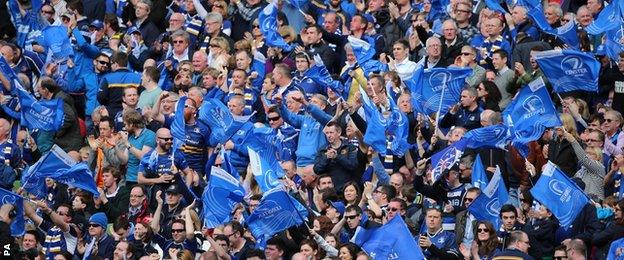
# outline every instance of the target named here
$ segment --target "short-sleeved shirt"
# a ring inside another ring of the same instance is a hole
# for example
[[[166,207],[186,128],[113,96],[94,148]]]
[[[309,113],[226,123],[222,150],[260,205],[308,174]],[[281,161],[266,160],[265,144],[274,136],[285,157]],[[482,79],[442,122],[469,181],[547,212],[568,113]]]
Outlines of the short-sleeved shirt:
[[[137,149],[142,150],[143,146],[148,146],[152,148],[156,148],[156,136],[154,132],[148,129],[143,128],[138,136],[134,136],[132,135],[128,136],[128,140],[131,146],[135,147]],[[138,167],[141,159],[134,156],[134,154],[128,151],[128,157],[126,181],[137,182]]]
[[[163,90],[159,87],[154,88],[156,89],[150,90],[146,90],[142,92],[140,94],[137,106],[139,108],[143,108],[147,107],[152,108],[156,101],[162,91]]]

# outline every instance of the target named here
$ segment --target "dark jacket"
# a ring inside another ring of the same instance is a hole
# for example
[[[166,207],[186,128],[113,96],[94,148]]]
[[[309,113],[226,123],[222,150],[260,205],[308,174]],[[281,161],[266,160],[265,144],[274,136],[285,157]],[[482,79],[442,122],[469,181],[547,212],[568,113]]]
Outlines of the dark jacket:
[[[328,44],[322,41],[315,44],[308,45],[306,48],[307,53],[312,57],[318,54],[322,59],[324,64],[327,68],[330,74],[338,74],[341,68],[338,63],[338,57]]]
[[[468,210],[466,210],[459,212],[456,217],[455,230],[456,244],[458,248],[464,238],[466,232],[474,232],[474,230],[466,230],[467,223],[469,214]],[[476,227],[477,222],[476,217],[472,222],[472,227]]]
[[[455,60],[455,58],[461,54],[461,49],[466,43],[461,37],[458,32],[455,42],[452,46],[448,46],[444,37],[440,37],[440,41],[442,42],[442,48],[441,46],[442,59],[446,65],[450,64],[454,64]]]
[[[122,215],[128,210],[129,196],[130,192],[128,186],[119,186],[118,190],[115,196],[111,198],[108,198],[108,202],[100,206],[103,211],[106,215],[108,219],[117,219]]]
[[[553,137],[548,146],[548,159],[558,166],[568,177],[573,177],[577,170],[578,159],[575,154],[572,146],[567,140],[562,137]]]
[[[361,174],[355,171],[358,165],[357,154],[357,148],[351,144],[345,141],[342,141],[341,145],[336,149],[337,155],[335,159],[328,159],[326,155],[329,145],[318,151],[315,159],[314,168],[314,172],[317,174],[326,174],[330,175],[335,186],[338,190],[342,190],[344,184],[350,181],[359,181]]]
[[[561,226],[557,231],[557,235],[556,242],[562,241],[568,238],[573,239],[581,239],[589,249],[591,246],[592,239],[594,234],[603,228],[603,224],[598,220],[597,215],[597,211],[593,203],[587,203],[576,217],[568,231],[567,230],[568,235],[561,235],[565,232]]]
[[[597,250],[595,256],[596,259],[605,259],[610,247],[611,242],[621,238],[624,236],[624,225],[613,223],[609,223],[605,228],[605,229],[599,232],[595,233],[592,238],[592,244],[597,247]]]
[[[51,98],[59,98],[63,100],[64,113],[64,120],[63,124],[59,130],[55,132],[54,143],[61,147],[65,152],[74,151],[78,151],[82,148],[83,144],[83,139],[80,133],[80,130],[78,120],[74,106],[73,99],[63,92],[59,91]]]
[[[528,260],[533,260],[534,258],[527,254],[523,252],[516,249],[506,249],[494,255],[495,256],[491,259],[498,260],[521,259]]]
[[[102,76],[97,97],[98,102],[106,107],[110,115],[114,115],[118,112],[122,110],[122,103],[123,91],[125,87],[138,87],[141,82],[141,75],[130,71],[126,68],[122,68]]]
[[[550,219],[539,219],[532,221],[528,221],[525,225],[523,230],[528,235],[530,243],[529,253],[536,258],[540,259],[544,256],[550,256],[554,254],[555,240],[555,233],[558,227],[558,223],[553,217]]]
[[[453,115],[449,110],[443,117],[439,125],[444,128],[449,128],[453,126],[460,126],[465,128],[469,131],[481,127],[480,119],[480,115],[483,109],[477,106],[477,108],[471,111],[465,108],[461,108]]]

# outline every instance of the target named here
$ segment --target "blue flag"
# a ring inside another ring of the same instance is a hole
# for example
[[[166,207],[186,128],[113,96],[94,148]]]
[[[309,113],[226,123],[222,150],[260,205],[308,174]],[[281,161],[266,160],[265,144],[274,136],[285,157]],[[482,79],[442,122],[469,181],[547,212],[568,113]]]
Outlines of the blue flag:
[[[446,113],[449,107],[457,103],[461,95],[461,91],[465,84],[465,79],[472,74],[472,69],[458,68],[441,68],[425,69],[421,65],[414,73],[411,79],[405,81],[405,83],[412,93],[414,107],[420,112],[427,115],[438,112],[442,115]]]
[[[532,141],[539,139],[547,128],[554,127],[562,125],[556,110],[542,79],[538,79],[521,88],[515,99],[510,103],[503,113],[503,118],[507,126],[511,129],[512,137],[512,143],[525,158],[528,156],[528,148],[527,144]]]
[[[332,78],[325,65],[317,62],[315,65],[306,70],[304,75],[311,79],[318,84],[324,87],[328,87],[338,95],[340,96],[344,96],[344,87],[341,82]]]
[[[535,53],[535,58],[541,69],[552,85],[556,92],[567,92],[577,90],[581,90],[593,92],[598,92],[598,80],[601,66],[599,61],[592,55],[583,52],[572,50],[552,50]]]
[[[549,209],[559,221],[561,227],[568,229],[582,209],[589,201],[587,195],[569,178],[559,169],[553,163],[549,161],[545,168],[542,172],[541,176],[535,185],[530,191],[534,198]]]
[[[604,7],[597,17],[593,22],[586,27],[585,30],[588,34],[597,35],[601,34],[607,31],[613,30],[618,28],[622,22],[622,17],[620,13],[620,8],[619,4],[609,4]]]
[[[388,94],[391,114],[388,120],[387,127],[387,132],[391,139],[390,148],[394,155],[403,156],[405,152],[409,149],[410,145],[407,140],[409,132],[409,122],[407,116],[400,110],[395,101],[391,98],[389,86],[388,85],[386,90]]]
[[[364,39],[360,39],[353,36],[348,36],[348,41],[352,48],[354,54],[358,63],[362,64],[372,59],[376,53],[375,46],[375,40],[371,37],[365,37]]]
[[[260,187],[261,191],[265,192],[274,188],[280,186],[280,178],[284,177],[285,175],[284,171],[281,167],[275,156],[268,154],[262,153],[262,156],[252,148],[248,146],[248,151],[251,169],[254,175],[256,181]]]
[[[309,1],[307,0],[290,0],[289,3],[294,7],[300,10],[307,6],[309,3]]]
[[[20,102],[20,124],[30,129],[39,129],[47,131],[57,131],[62,126],[64,119],[63,101],[59,99],[55,99],[47,101],[39,101],[36,99],[22,87],[20,82],[14,72],[3,57],[0,57],[0,70],[9,82],[13,93],[16,94]]]
[[[204,227],[213,228],[230,221],[231,219],[232,212],[237,203],[242,202],[245,192],[239,181],[226,172],[222,169],[213,166],[211,170],[211,174],[209,178],[208,185],[205,189],[202,196],[203,208],[202,215],[204,222]]]
[[[500,219],[499,215],[501,207],[507,202],[509,198],[508,193],[504,184],[500,170],[497,165],[497,170],[486,187],[482,189],[482,193],[472,202],[468,209],[471,214],[478,220],[486,220],[492,223],[497,230],[500,226]]]
[[[504,149],[507,144],[511,139],[511,136],[509,130],[506,126],[501,124],[495,125],[473,129],[469,131],[464,135],[463,139],[466,139],[468,148],[476,149],[477,148],[486,147]]]
[[[173,121],[170,126],[171,134],[173,138],[180,142],[184,142],[186,138],[186,134],[185,125],[186,125],[184,117],[184,112],[185,104],[187,99],[186,95],[179,98],[177,103]]]
[[[45,186],[45,177],[40,177],[43,175],[53,175],[58,170],[68,169],[77,163],[65,152],[57,145],[53,145],[49,152],[40,158],[36,163],[31,166],[22,174],[21,183],[22,187],[28,192],[34,195],[39,199],[43,199],[46,193]]]
[[[276,233],[297,225],[303,224],[308,213],[304,206],[279,187],[265,193],[258,207],[254,210],[246,221],[250,231],[256,239],[265,241]]]
[[[624,238],[620,238],[612,242],[609,248],[608,254],[606,259],[615,260],[624,260]]]
[[[363,141],[370,146],[376,151],[383,155],[385,155],[387,151],[386,134],[386,128],[388,124],[388,121],[372,102],[365,91],[360,86],[360,90],[362,102],[362,106],[364,110],[366,116],[367,126],[366,131],[364,135]]]
[[[487,177],[486,172],[479,154],[477,154],[474,161],[472,169],[471,179],[471,183],[473,187],[478,187],[476,188],[484,189],[489,182]]]
[[[621,26],[613,30],[607,31],[604,38],[604,43],[606,55],[616,62],[619,60],[619,55],[624,49],[624,45],[622,45],[620,41],[624,36],[624,31],[622,26]],[[622,25],[622,23],[619,24]]]
[[[220,154],[222,158],[222,162],[221,167],[228,173],[233,177],[236,179],[240,179],[240,176],[238,171],[233,165],[231,162],[230,156],[230,152],[226,152],[225,149],[221,149]]]
[[[458,162],[463,154],[463,151],[466,146],[466,140],[461,139],[439,152],[438,152],[431,157],[431,164],[433,168],[432,173],[432,177],[434,181],[438,179],[442,174],[446,170],[450,169],[454,164]]]
[[[551,31],[544,31],[547,33],[558,37],[565,43],[572,48],[577,50],[580,48],[580,44],[577,32],[577,25],[573,20]]]
[[[507,13],[507,11],[501,6],[499,1],[497,0],[485,0],[485,5],[486,3],[487,8],[500,13],[503,14]]]
[[[97,191],[97,187],[94,180],[93,174],[86,163],[76,163],[69,168],[65,169],[58,169],[54,172],[42,173],[35,173],[38,177],[43,178],[49,177],[55,180],[55,181],[69,185],[69,186],[79,188],[85,191],[92,193],[95,197],[99,197],[99,192]]]
[[[219,143],[223,144],[233,136],[243,125],[246,122],[255,114],[255,112],[247,116],[234,116],[225,105],[218,99],[211,98],[209,99],[205,99],[199,111],[199,117],[197,119],[209,126],[211,130],[211,140],[215,140]]]
[[[11,235],[15,237],[19,236],[23,236],[25,232],[25,225],[23,203],[23,197],[20,196],[10,191],[0,188],[0,194],[2,205],[6,204],[10,204],[14,205],[15,216],[11,223],[10,222]]]
[[[54,61],[64,60],[74,55],[70,40],[67,33],[67,28],[63,26],[48,26],[42,30],[42,36],[39,41],[39,43],[51,52],[52,56],[51,56]]]
[[[358,227],[355,234],[351,241],[359,246],[369,255],[374,259],[425,259],[422,250],[413,237],[404,221],[400,216],[396,216],[389,221],[384,225],[380,227],[371,229],[366,229],[362,227]]]
[[[265,38],[266,46],[280,48],[287,52],[289,52],[294,48],[287,43],[278,32],[277,19],[277,5],[276,1],[272,1],[258,14],[260,29]]]

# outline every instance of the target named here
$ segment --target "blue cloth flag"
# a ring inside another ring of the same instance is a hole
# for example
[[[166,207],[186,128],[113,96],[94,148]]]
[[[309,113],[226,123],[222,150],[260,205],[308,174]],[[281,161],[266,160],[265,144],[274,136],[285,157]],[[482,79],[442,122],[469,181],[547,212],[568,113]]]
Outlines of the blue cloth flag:
[[[468,209],[471,214],[478,220],[486,220],[492,223],[497,230],[501,226],[499,214],[501,207],[509,200],[509,196],[503,181],[499,167],[497,165],[497,170],[488,184],[485,188],[482,188],[482,192],[471,204]]]
[[[205,189],[202,198],[203,205],[202,216],[205,226],[209,228],[213,228],[230,221],[231,219],[231,214],[236,204],[242,201],[245,194],[245,192],[239,181],[222,169],[212,166],[211,173],[209,178],[208,185]]]
[[[620,253],[624,250],[624,238],[619,239],[612,242],[609,248],[608,254],[606,259],[615,260],[624,260],[624,253]]]
[[[390,105],[390,116],[388,119],[387,128],[387,132],[391,139],[390,148],[393,154],[399,156],[403,156],[410,146],[407,140],[408,135],[409,131],[409,122],[406,114],[401,111],[400,110],[393,98],[388,98]],[[390,90],[387,86],[388,97],[390,97]]]
[[[277,1],[272,1],[259,13],[258,18],[261,32],[264,35],[267,46],[280,48],[289,53],[293,49],[282,37],[278,32],[277,21]]]
[[[73,187],[79,188],[85,191],[92,193],[95,197],[99,197],[99,192],[97,191],[97,187],[94,180],[93,174],[89,167],[86,163],[77,163],[66,169],[58,169],[54,172],[34,174],[41,178],[45,178],[48,177],[53,179],[58,182],[66,184]]]
[[[439,178],[445,170],[451,169],[453,165],[459,161],[461,157],[466,146],[466,140],[461,139],[439,152],[435,154],[431,157],[431,163],[433,168],[432,173],[432,177],[434,181],[439,179]]]
[[[42,32],[42,36],[39,41],[47,50],[51,52],[52,56],[51,56],[54,61],[64,60],[74,55],[70,40],[67,33],[67,28],[63,26],[46,26]]]
[[[284,171],[274,155],[263,153],[261,155],[250,147],[248,147],[248,151],[251,169],[258,184],[262,192],[266,192],[281,185],[280,178],[284,177],[285,175]]]
[[[367,127],[364,136],[363,141],[367,144],[371,146],[374,150],[383,155],[385,155],[387,151],[386,134],[386,128],[388,124],[388,120],[377,108],[372,102],[365,91],[360,87],[361,98],[366,118],[367,123]]]
[[[474,129],[469,131],[464,135],[463,139],[466,139],[468,148],[476,149],[477,148],[486,147],[504,149],[507,144],[511,139],[511,136],[509,130],[506,126],[501,124],[495,125]]]
[[[549,161],[545,168],[542,172],[541,176],[535,185],[530,191],[534,198],[549,209],[555,216],[559,220],[560,226],[567,230],[586,204],[589,203],[589,199],[585,193],[553,163]]]
[[[177,103],[173,121],[170,126],[171,134],[173,138],[179,141],[184,142],[186,138],[185,129],[184,111],[185,105],[187,99],[186,95],[179,98]]]
[[[255,238],[258,240],[266,241],[276,233],[297,225],[303,224],[308,213],[304,206],[279,187],[265,193],[259,205],[246,220],[249,229]]]
[[[347,40],[351,46],[354,54],[358,63],[362,64],[372,59],[376,53],[375,46],[375,40],[371,37],[364,37],[365,40],[357,38],[353,36],[348,36]]]
[[[421,65],[414,73],[411,79],[405,81],[405,83],[412,93],[414,107],[417,111],[426,115],[430,115],[439,111],[439,114],[442,115],[446,113],[450,107],[458,102],[461,94],[461,90],[465,83],[465,79],[472,74],[472,69],[458,68],[441,68],[425,69]]]
[[[487,8],[492,10],[503,14],[507,13],[507,11],[501,6],[499,1],[497,0],[485,0],[485,5],[486,3]]]
[[[585,30],[588,34],[597,35],[601,34],[607,31],[613,30],[619,28],[622,21],[622,17],[620,13],[620,4],[609,4],[604,7],[593,22],[586,27]]]
[[[228,108],[218,99],[211,98],[209,99],[205,99],[200,108],[198,120],[209,126],[211,130],[211,140],[214,140],[219,143],[223,144],[233,136],[255,113],[247,116],[236,116],[232,115]]]
[[[20,124],[30,129],[39,129],[47,131],[57,131],[62,125],[64,121],[64,116],[63,101],[59,99],[55,99],[47,101],[40,101],[36,99],[22,87],[14,72],[3,57],[0,57],[0,69],[2,73],[11,84],[12,93],[17,96],[20,102]]]
[[[393,218],[384,225],[380,227],[371,229],[366,229],[362,227],[358,227],[355,234],[351,241],[359,246],[374,259],[425,259],[422,250],[411,234],[407,226],[401,217],[398,216]]]
[[[521,88],[515,99],[510,103],[503,113],[503,118],[506,125],[511,129],[512,141],[512,145],[517,148],[521,155],[526,158],[528,155],[528,148],[527,144],[532,141],[539,139],[547,128],[554,127],[562,125],[556,110],[542,79],[538,78],[527,86]]]
[[[25,225],[23,203],[23,197],[20,196],[10,191],[0,188],[0,196],[2,205],[7,204],[14,205],[15,215],[14,219],[10,222],[11,236],[16,237],[23,236],[25,232]]]
[[[484,189],[489,182],[487,177],[486,172],[479,154],[477,154],[474,161],[472,169],[471,179],[471,183],[473,187],[478,187],[476,188]]]
[[[43,199],[46,193],[45,187],[45,177],[40,177],[43,175],[53,175],[58,170],[69,169],[77,163],[64,151],[56,145],[53,145],[49,152],[40,158],[36,163],[32,165],[22,174],[21,183],[22,187],[28,192],[34,195],[39,199]]]
[[[545,75],[553,86],[555,92],[568,92],[576,90],[581,90],[593,92],[598,92],[598,81],[601,64],[594,56],[586,53],[574,50],[552,50],[548,51],[538,52],[535,56],[536,61],[539,65]]]

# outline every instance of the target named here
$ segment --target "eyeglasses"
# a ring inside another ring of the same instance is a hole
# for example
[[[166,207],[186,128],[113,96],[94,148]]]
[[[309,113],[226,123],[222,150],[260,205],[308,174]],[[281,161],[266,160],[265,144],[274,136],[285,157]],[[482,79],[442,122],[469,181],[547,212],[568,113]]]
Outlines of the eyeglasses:
[[[57,211],[56,213],[62,216],[68,216],[68,213],[66,212],[59,212]]]
[[[466,197],[468,198],[464,198],[465,203],[466,202],[470,202],[474,201],[474,198],[470,198]]]
[[[174,139],[171,137],[167,138],[163,137],[159,137],[157,138],[165,141],[171,141]]]
[[[174,233],[181,233],[185,231],[184,229],[172,229],[171,232]]]
[[[218,48],[221,46],[214,44],[210,44],[209,47]]]
[[[471,53],[466,53],[462,52],[461,55],[464,56],[468,56],[473,54]]]
[[[486,228],[479,228],[477,229],[478,233],[488,233],[490,230]]]
[[[54,14],[54,11],[41,10],[41,13],[50,14]]]
[[[419,20],[415,19],[411,19],[412,24],[413,22],[417,22]]]
[[[470,11],[466,10],[457,9],[456,12],[457,13],[470,13]]]
[[[605,121],[605,122],[610,123],[616,120],[613,119],[610,119],[606,118]]]
[[[399,210],[398,208],[388,208],[388,211],[395,212]]]
[[[587,139],[586,143],[587,142],[600,142],[600,140],[594,139]]]
[[[102,227],[98,224],[93,223],[89,223],[88,227],[92,228],[91,227],[95,228],[98,227]]]
[[[559,260],[568,259],[568,257],[566,256],[555,256],[554,255],[553,260]]]
[[[101,65],[108,65],[108,61],[99,60],[95,60]]]
[[[562,24],[564,24],[570,21],[569,19],[562,19],[561,18]]]
[[[260,26],[258,25],[252,25],[252,28],[260,28]]]
[[[269,117],[268,120],[271,121],[277,121],[282,117],[277,116],[279,117]]]
[[[175,44],[181,44],[186,42],[183,40],[173,40],[175,41],[171,41]]]
[[[356,218],[358,216],[356,215],[348,215],[350,216],[345,215],[345,218],[348,220],[352,220]]]

